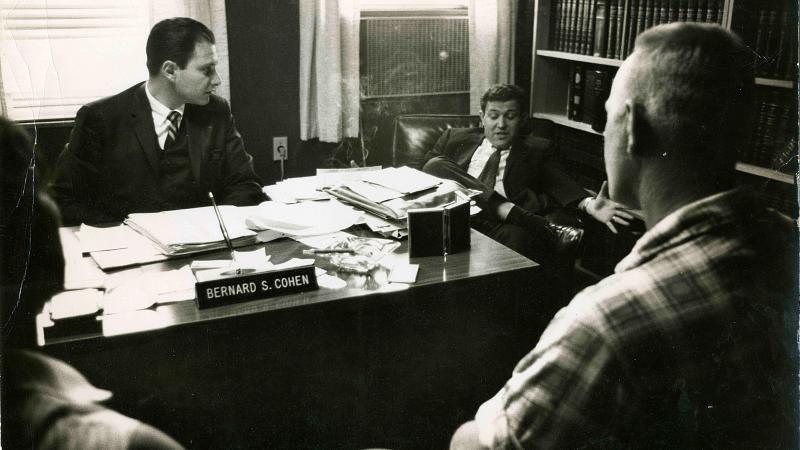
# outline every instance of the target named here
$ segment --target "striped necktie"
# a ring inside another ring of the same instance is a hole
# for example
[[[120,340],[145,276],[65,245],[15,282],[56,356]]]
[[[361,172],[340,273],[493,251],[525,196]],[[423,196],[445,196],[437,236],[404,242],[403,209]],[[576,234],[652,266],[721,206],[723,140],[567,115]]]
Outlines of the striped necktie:
[[[167,136],[164,145],[164,150],[170,149],[175,142],[177,136],[178,124],[181,114],[177,111],[171,111],[167,117],[168,122],[167,129]]]

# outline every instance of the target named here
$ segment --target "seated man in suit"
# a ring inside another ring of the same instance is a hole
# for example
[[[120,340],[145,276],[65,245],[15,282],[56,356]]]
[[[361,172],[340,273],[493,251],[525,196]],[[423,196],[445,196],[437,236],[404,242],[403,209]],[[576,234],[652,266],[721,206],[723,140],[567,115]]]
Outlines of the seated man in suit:
[[[634,52],[624,61],[614,80],[608,102],[604,152],[610,198],[633,208],[642,208],[648,230],[617,266],[615,274],[578,294],[550,323],[533,351],[521,360],[503,389],[480,407],[474,420],[458,429],[450,448],[797,448],[797,224],[762,204],[753,192],[735,188],[737,148],[748,143],[754,87],[752,55],[734,34],[717,25],[678,22],[649,29],[637,37]]]
[[[562,207],[576,207],[606,224],[615,232],[614,222],[624,224],[632,217],[615,203],[608,200],[604,189],[597,198],[588,197],[582,187],[568,176],[550,154],[549,140],[532,136],[525,137],[520,135],[521,128],[526,117],[524,107],[526,103],[523,91],[517,86],[500,84],[490,87],[482,96],[480,116],[483,128],[447,129],[426,156],[425,172],[444,178],[455,180],[466,186],[484,192],[476,200],[482,210],[480,214],[473,217],[471,223],[474,228],[514,250],[545,265],[552,257],[554,237],[542,215]]]
[[[122,221],[129,213],[146,212],[207,206],[209,191],[223,204],[252,205],[266,199],[253,169],[252,158],[245,150],[227,102],[213,93],[220,81],[215,69],[218,61],[213,33],[204,25],[190,18],[174,18],[159,22],[151,30],[146,46],[149,79],[118,94],[85,105],[78,112],[69,142],[56,164],[52,192],[62,211],[65,225]]]
[[[58,216],[54,205],[34,184],[32,160],[33,148],[26,134],[0,116],[0,157],[2,172],[2,206],[0,210],[0,262],[3,268],[0,275],[0,322],[2,326],[2,447],[23,449],[182,449],[181,445],[159,430],[106,408],[100,404],[111,397],[111,392],[94,387],[71,366],[37,352],[35,317],[49,298],[64,287],[64,262],[58,235]]]

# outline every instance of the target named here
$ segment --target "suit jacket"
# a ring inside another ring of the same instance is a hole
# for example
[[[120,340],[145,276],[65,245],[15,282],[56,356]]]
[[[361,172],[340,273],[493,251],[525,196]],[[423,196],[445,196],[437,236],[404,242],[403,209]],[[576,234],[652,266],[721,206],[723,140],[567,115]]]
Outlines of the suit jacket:
[[[503,179],[503,185],[509,201],[529,211],[543,213],[551,209],[572,204],[588,196],[582,187],[567,174],[553,156],[550,147],[550,141],[541,137],[527,136],[517,138],[512,145],[506,164]],[[438,156],[443,156],[452,160],[466,172],[473,155],[485,137],[482,130],[478,128],[447,129],[426,156],[426,160]]]
[[[159,211],[163,203],[159,191],[160,150],[155,132],[150,105],[145,92],[145,83],[140,83],[118,94],[85,105],[78,111],[68,145],[59,157],[51,187],[52,193],[60,207],[65,225],[122,221],[129,213]],[[180,127],[187,127],[191,171],[197,191],[197,202],[182,207],[205,206],[209,190],[222,204],[245,205],[256,204],[265,199],[259,178],[254,173],[251,156],[245,151],[241,137],[237,130],[227,101],[213,94],[209,103],[203,106],[187,104]]]

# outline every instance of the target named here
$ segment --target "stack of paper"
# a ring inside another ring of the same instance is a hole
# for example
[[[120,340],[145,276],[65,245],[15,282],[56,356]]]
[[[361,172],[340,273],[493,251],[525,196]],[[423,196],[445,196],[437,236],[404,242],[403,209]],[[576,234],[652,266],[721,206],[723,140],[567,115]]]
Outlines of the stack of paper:
[[[256,207],[239,208],[246,218],[245,223],[248,228],[259,231],[264,230],[273,230],[291,236],[311,236],[329,233],[345,229],[355,224],[360,217],[362,213],[342,204],[335,200],[325,202],[305,202],[288,205],[270,201],[262,203]]]
[[[212,207],[197,208],[151,213],[130,214],[124,223],[152,241],[165,255],[180,255],[204,251],[222,249],[227,248],[217,219]],[[219,209],[233,245],[237,247],[256,243],[256,232],[246,228],[241,212],[234,206],[222,205]]]
[[[292,178],[277,182],[276,184],[263,187],[263,192],[268,195],[271,200],[282,203],[290,204],[308,200],[322,200],[331,198],[328,194],[318,190],[319,185],[316,177],[304,177]]]

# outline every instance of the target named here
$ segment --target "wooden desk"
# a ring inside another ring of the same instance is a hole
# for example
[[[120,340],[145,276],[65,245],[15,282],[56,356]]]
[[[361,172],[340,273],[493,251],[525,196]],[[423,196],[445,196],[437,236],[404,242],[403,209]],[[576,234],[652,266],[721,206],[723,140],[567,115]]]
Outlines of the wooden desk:
[[[443,447],[459,422],[470,419],[479,404],[501,387],[519,358],[532,348],[555,306],[542,301],[538,265],[473,230],[471,251],[448,256],[411,259],[421,267],[416,284],[409,286],[386,283],[386,269],[379,269],[371,276],[347,276],[348,287],[338,290],[326,289],[199,311],[193,302],[178,303],[109,320],[105,335],[74,337],[48,342],[43,350],[75,366],[96,385],[115,391],[112,407],[158,426],[191,448],[353,448],[369,446],[412,448]],[[305,246],[289,239],[266,244],[274,263],[299,255]],[[181,259],[145,266],[144,270],[176,269],[189,261]],[[65,243],[70,271],[86,263]],[[387,264],[408,259],[405,243],[388,259]]]

